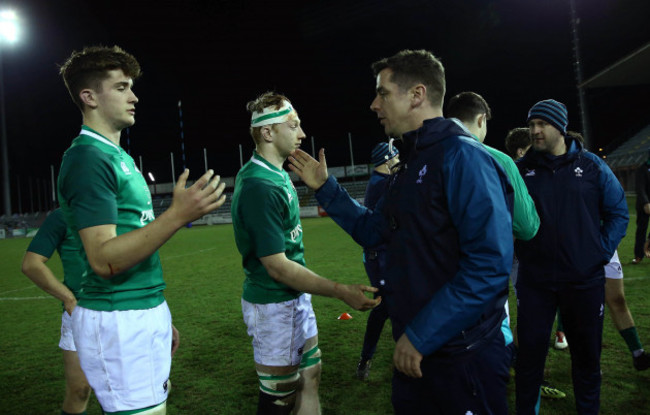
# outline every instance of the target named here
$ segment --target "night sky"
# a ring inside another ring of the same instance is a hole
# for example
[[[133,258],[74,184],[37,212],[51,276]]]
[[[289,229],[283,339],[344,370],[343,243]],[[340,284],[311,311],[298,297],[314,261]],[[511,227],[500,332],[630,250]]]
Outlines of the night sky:
[[[139,99],[135,124],[121,142],[136,160],[142,155],[145,172],[153,172],[158,182],[171,181],[170,151],[176,155],[176,175],[182,170],[178,101],[182,99],[186,158],[194,179],[203,171],[203,148],[207,149],[209,167],[223,176],[234,176],[239,168],[239,144],[243,144],[245,161],[254,146],[248,133],[249,117],[244,104],[268,89],[287,94],[299,112],[307,137],[302,148],[311,152],[310,136],[315,136],[316,147],[326,147],[329,166],[350,164],[348,134],[352,133],[355,164],[368,163],[371,147],[385,136],[369,106],[376,87],[369,64],[403,49],[428,49],[441,59],[447,71],[447,98],[468,89],[482,94],[492,108],[493,116],[485,143],[501,149],[508,129],[524,125],[528,108],[541,99],[554,98],[567,104],[570,118],[569,129],[581,130],[574,67],[569,0],[398,0],[258,1],[240,0],[178,1],[58,0],[54,1],[17,1],[14,8],[23,22],[21,43],[2,49],[13,211],[18,209],[16,185],[20,180],[25,211],[28,179],[49,180],[50,164],[58,171],[61,156],[79,130],[82,117],[66,92],[57,67],[75,50],[98,44],[121,46],[139,59],[144,72],[133,88]],[[584,78],[588,78],[650,41],[650,0],[576,0]],[[588,90],[587,99],[591,131],[591,149],[606,147],[617,138],[634,132],[650,122],[650,86]]]

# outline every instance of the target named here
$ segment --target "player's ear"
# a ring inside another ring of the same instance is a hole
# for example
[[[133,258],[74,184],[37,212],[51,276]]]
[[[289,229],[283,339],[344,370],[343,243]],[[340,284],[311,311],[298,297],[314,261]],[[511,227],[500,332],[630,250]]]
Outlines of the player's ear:
[[[411,95],[411,107],[415,108],[421,105],[425,101],[426,97],[427,90],[425,85],[421,84],[418,84],[413,87],[409,91]]]
[[[477,115],[476,122],[477,126],[480,128],[482,128],[484,124],[487,120],[487,114],[484,113],[482,114]]]
[[[261,126],[260,133],[262,138],[265,142],[270,143],[273,141],[272,134],[272,125]]]
[[[98,105],[95,92],[91,89],[89,88],[85,88],[79,92],[79,96],[84,105],[89,107],[92,108],[96,108]]]

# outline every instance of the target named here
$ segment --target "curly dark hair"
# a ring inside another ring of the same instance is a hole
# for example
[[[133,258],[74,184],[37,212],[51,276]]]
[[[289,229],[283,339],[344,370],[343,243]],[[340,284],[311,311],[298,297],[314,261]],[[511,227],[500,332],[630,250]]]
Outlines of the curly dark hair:
[[[287,97],[281,94],[271,91],[267,91],[246,104],[246,108],[251,114],[255,112],[262,112],[265,108],[273,106],[277,109],[281,108],[284,100],[291,103]],[[250,127],[250,133],[255,143],[258,144],[261,139],[261,127]]]
[[[512,129],[508,132],[505,141],[505,146],[508,152],[511,157],[516,158],[517,156],[517,149],[521,148],[524,149],[529,147],[532,143],[532,139],[530,135],[530,131],[528,127],[521,127]]]

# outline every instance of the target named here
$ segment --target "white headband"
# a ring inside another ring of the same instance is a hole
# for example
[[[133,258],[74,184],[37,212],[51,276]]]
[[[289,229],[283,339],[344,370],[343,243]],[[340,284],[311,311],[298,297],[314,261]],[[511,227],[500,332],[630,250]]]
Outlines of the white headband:
[[[283,99],[282,107],[279,109],[277,109],[273,106],[265,108],[262,112],[253,112],[251,120],[251,127],[258,127],[272,124],[281,123],[288,121],[289,117],[293,110],[293,109],[289,102]]]

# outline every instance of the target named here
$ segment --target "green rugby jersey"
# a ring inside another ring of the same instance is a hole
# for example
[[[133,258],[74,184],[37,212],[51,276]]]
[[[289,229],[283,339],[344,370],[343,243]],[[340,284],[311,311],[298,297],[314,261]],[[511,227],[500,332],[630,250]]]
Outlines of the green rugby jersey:
[[[60,257],[62,264],[64,275],[63,283],[77,298],[81,286],[82,274],[87,270],[82,247],[67,226],[62,213],[61,209],[56,209],[47,217],[29,245],[27,251],[31,252],[50,258],[56,249]]]
[[[154,220],[154,215],[150,192],[143,176],[136,167],[132,158],[121,148],[87,126],[83,126],[80,134],[64,154],[58,180],[59,201],[67,223],[81,244],[78,233],[79,229],[115,223],[117,236],[142,227]],[[163,291],[165,287],[158,251],[133,267],[110,279],[105,279],[95,274],[84,255],[86,271],[78,297],[78,304],[85,308],[102,311],[145,309],[156,307],[164,301]]]
[[[298,297],[301,293],[271,278],[258,258],[284,252],[288,259],[305,266],[299,205],[297,194],[287,172],[277,168],[263,158],[255,151],[252,157],[237,174],[231,209],[236,244],[241,254],[245,276],[242,298],[248,302],[261,304],[287,301]]]

